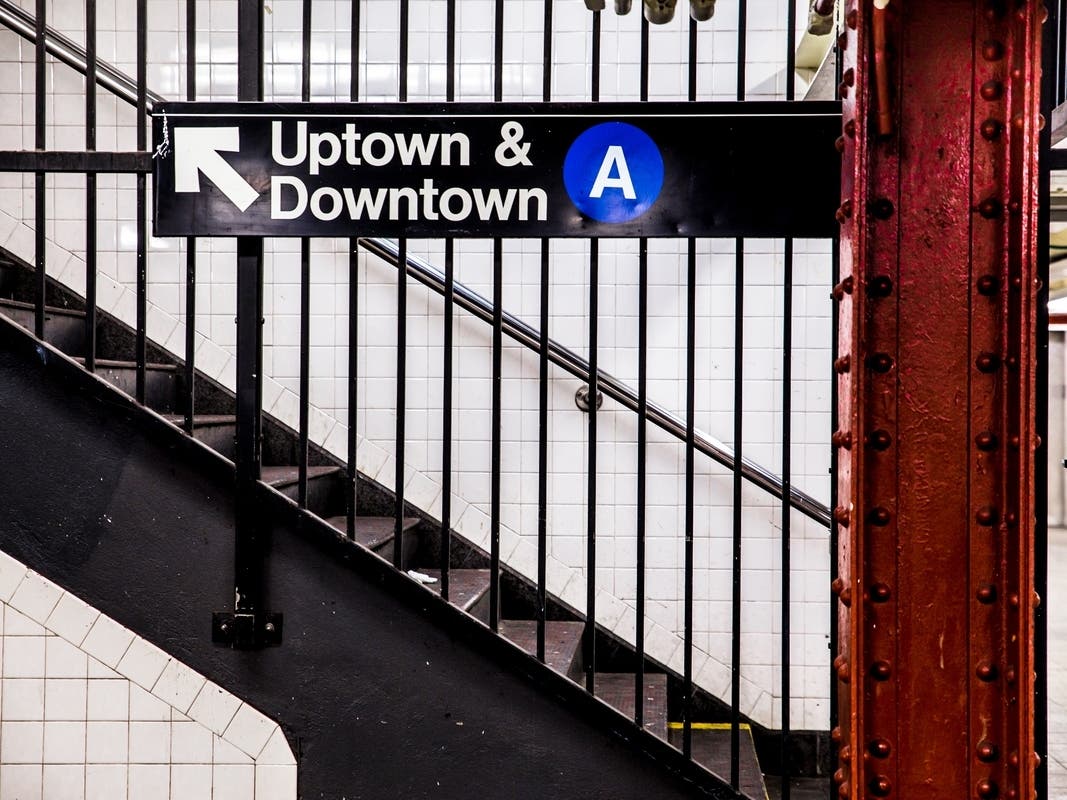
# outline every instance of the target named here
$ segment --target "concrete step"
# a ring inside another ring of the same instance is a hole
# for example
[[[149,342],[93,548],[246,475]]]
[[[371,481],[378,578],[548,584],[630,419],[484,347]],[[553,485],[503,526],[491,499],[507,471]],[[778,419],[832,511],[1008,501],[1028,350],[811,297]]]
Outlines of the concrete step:
[[[466,569],[454,568],[449,571],[449,601],[473,616],[487,623],[489,619],[489,603],[490,571],[486,569]],[[437,579],[436,583],[427,586],[437,594],[441,594],[441,569],[420,569],[419,571]]]
[[[583,670],[581,645],[584,623],[578,622],[548,620],[546,624],[545,639],[545,663],[556,671],[576,681],[580,679]],[[530,654],[536,654],[537,621],[533,620],[500,620],[499,633]]]
[[[395,518],[390,516],[356,516],[355,540],[360,544],[376,552],[392,564],[394,552],[393,546],[395,529]],[[405,570],[415,568],[416,559],[419,543],[418,527],[421,521],[415,517],[404,517],[402,531],[404,546],[404,562],[403,566]],[[325,520],[347,536],[347,518],[343,515],[329,517]]]
[[[176,365],[158,364],[146,364],[145,383],[145,405],[160,413],[173,414],[178,408],[179,373]],[[131,397],[136,394],[136,363],[131,361],[104,359],[97,358],[95,365],[95,373]],[[85,359],[78,356],[77,360],[84,365]]]
[[[235,459],[235,450],[236,418],[232,415],[195,415],[194,420],[194,438],[203,442],[230,460]],[[172,423],[180,427],[184,424],[184,416],[176,414],[165,414],[165,418]]]
[[[668,740],[668,708],[667,675],[660,673],[644,675],[643,709],[645,729],[662,739]],[[631,719],[635,717],[635,675],[631,673],[597,673],[595,677],[595,695],[609,704]]]
[[[49,306],[45,307],[45,340],[69,356],[84,355],[84,333],[85,317],[84,312]],[[0,312],[28,330],[33,331],[35,327],[35,308],[33,304],[16,300],[0,299]]]

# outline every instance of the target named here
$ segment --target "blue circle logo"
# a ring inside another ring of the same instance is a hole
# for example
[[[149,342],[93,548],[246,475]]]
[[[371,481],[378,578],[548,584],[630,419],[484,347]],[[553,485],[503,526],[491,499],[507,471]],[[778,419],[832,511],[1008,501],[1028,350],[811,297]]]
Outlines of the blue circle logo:
[[[588,217],[604,223],[624,223],[639,217],[648,211],[658,198],[663,185],[664,171],[662,156],[654,141],[638,127],[622,122],[607,122],[589,128],[577,137],[566,154],[563,170],[565,188],[575,206]]]

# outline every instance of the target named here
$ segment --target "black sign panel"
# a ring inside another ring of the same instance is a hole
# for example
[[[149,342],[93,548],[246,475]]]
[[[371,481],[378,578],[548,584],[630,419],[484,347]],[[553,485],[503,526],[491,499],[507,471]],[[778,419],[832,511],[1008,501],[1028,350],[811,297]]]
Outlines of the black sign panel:
[[[153,116],[155,199],[154,231],[157,236],[331,236],[688,237],[823,237],[834,235],[840,168],[833,142],[840,132],[840,110],[835,103],[745,103],[543,104],[377,104],[169,103],[157,106]]]

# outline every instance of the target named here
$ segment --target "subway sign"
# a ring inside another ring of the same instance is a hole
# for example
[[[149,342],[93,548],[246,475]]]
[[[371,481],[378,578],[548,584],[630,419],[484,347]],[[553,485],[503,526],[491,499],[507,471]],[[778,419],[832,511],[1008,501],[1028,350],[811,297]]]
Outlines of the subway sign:
[[[154,164],[154,232],[156,236],[284,236],[730,237],[825,237],[834,235],[840,168],[834,142],[840,131],[840,110],[835,103],[745,103],[543,104],[362,104],[164,103],[153,112]]]

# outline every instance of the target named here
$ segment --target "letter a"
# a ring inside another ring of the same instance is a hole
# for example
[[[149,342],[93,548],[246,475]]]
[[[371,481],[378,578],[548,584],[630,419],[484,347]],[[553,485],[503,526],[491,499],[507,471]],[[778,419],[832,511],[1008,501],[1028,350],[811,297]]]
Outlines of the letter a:
[[[622,147],[618,145],[612,145],[608,148],[596,179],[589,194],[589,198],[600,199],[605,188],[614,188],[622,190],[624,198],[628,200],[636,199],[636,194]],[[611,177],[614,168],[617,172],[618,177]]]

